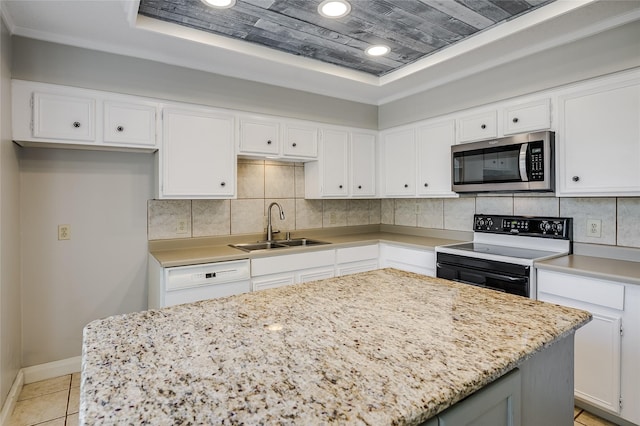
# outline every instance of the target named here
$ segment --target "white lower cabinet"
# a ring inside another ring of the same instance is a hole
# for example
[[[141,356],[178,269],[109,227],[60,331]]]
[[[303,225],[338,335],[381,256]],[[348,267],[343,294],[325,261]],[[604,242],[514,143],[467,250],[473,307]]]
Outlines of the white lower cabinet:
[[[336,267],[335,272],[336,276],[341,276],[378,269],[379,248],[379,244],[372,244],[370,245],[336,249]]]
[[[636,407],[640,397],[640,324],[638,320],[640,307],[640,289],[633,285],[547,270],[537,270],[538,299],[591,312],[593,316],[592,321],[578,330],[575,336],[575,360],[574,381],[576,398],[632,422],[640,423],[640,408]]]
[[[387,243],[380,243],[380,257],[379,262],[381,268],[390,267],[410,272],[413,272],[430,276],[435,276],[435,253],[433,249],[424,249],[404,247]]]
[[[335,249],[315,251],[285,255],[277,255],[253,259],[251,261],[252,290],[255,291],[312,281],[320,279],[331,278],[335,276],[334,268],[335,264]]]

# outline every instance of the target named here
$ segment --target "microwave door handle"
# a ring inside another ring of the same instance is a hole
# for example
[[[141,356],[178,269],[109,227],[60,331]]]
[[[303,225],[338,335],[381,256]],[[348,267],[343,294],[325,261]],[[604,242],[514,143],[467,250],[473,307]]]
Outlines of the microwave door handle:
[[[527,164],[528,143],[524,143],[520,145],[519,161],[519,165],[520,177],[522,182],[526,182],[529,180],[528,177],[526,168]]]

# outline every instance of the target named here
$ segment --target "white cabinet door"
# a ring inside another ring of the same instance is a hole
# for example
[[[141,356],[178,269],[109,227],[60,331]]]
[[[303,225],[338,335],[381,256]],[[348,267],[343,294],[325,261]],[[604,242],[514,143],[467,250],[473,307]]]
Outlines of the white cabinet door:
[[[55,139],[66,141],[80,141],[84,143],[95,141],[95,108],[96,102],[94,98],[68,96],[49,93],[35,92],[33,96],[33,134],[34,138]]]
[[[296,283],[305,283],[307,282],[325,279],[332,278],[335,276],[335,270],[332,264],[332,266],[323,267],[304,270],[296,272]]]
[[[451,189],[451,146],[455,144],[455,124],[453,120],[422,126],[417,129],[418,175],[417,191],[418,195],[429,196],[458,196]]]
[[[263,290],[271,288],[275,288],[295,284],[295,274],[290,272],[291,273],[285,273],[269,275],[262,276],[251,279],[252,285],[252,291],[256,291]]]
[[[557,135],[559,151],[559,179],[558,184],[561,195],[592,196],[640,195],[640,81],[630,81],[561,96],[559,100],[560,127]]]
[[[493,110],[489,111],[462,117],[457,119],[458,137],[458,143],[476,141],[486,139],[496,138],[498,136],[497,121],[497,111]]]
[[[103,105],[104,111],[104,118],[103,139],[105,143],[118,144],[134,146],[152,147],[156,145],[156,105],[149,103],[140,103],[113,101],[105,101]]]
[[[300,124],[285,123],[284,128],[283,153],[284,157],[300,158],[305,159],[317,158],[318,152],[318,129],[312,126]]]
[[[620,413],[621,381],[621,331],[624,303],[624,285],[606,281],[543,270],[537,270],[538,299],[544,301],[589,311],[593,316],[593,320],[578,330],[575,335],[575,358],[574,375],[575,395],[594,405],[616,414]]]
[[[354,197],[372,197],[376,195],[376,138],[375,134],[356,132],[351,133],[350,159],[351,187],[350,194]]]
[[[280,127],[279,123],[259,117],[244,117],[240,119],[239,129],[239,149],[238,154],[255,154],[278,155],[280,148],[280,139],[279,137]]]
[[[234,117],[214,110],[207,109],[165,108],[163,112],[163,149],[161,153],[162,162],[161,175],[162,182],[160,198],[232,198],[235,194],[235,176],[236,162],[234,146]]]
[[[435,276],[435,254],[433,249],[416,249],[405,247],[401,247],[385,243],[380,243],[380,267],[383,268],[389,267],[430,276]]]
[[[393,131],[385,133],[382,137],[381,159],[383,176],[382,185],[383,195],[388,197],[393,196],[412,196],[416,194],[416,155],[415,132],[413,128]]]
[[[542,130],[548,130],[551,126],[551,115],[550,98],[543,99],[520,105],[511,106],[504,109],[504,135],[514,134]]]
[[[346,197],[348,194],[348,149],[349,135],[347,131],[341,130],[321,129],[321,153],[320,157],[321,177],[321,188],[323,196],[328,197]]]
[[[371,245],[336,249],[336,275],[341,276],[378,269],[379,248],[379,244],[369,244]]]

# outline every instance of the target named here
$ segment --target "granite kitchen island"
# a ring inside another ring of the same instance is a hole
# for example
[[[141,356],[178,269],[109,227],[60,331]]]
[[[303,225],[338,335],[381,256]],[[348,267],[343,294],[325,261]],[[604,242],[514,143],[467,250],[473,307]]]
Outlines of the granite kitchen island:
[[[518,367],[526,372],[530,361],[551,352],[544,362],[567,371],[568,406],[561,409],[573,413],[572,392],[573,332],[591,319],[586,312],[443,280],[390,269],[386,269],[230,297],[106,318],[89,323],[84,330],[80,406],[80,424],[330,424],[414,425],[426,421]],[[564,346],[564,361],[554,360],[553,347]],[[544,395],[526,400],[545,400]],[[523,414],[528,403],[523,399]],[[550,368],[550,376],[559,376]]]

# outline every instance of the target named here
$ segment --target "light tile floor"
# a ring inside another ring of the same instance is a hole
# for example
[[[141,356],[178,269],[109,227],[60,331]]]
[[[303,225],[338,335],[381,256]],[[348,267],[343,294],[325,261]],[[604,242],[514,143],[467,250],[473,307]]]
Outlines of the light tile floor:
[[[43,426],[74,426],[78,424],[80,373],[73,374],[24,385],[13,413],[7,426],[30,426],[34,425]],[[576,407],[574,411],[574,426],[610,426],[614,424]]]

